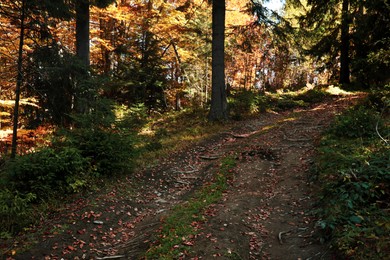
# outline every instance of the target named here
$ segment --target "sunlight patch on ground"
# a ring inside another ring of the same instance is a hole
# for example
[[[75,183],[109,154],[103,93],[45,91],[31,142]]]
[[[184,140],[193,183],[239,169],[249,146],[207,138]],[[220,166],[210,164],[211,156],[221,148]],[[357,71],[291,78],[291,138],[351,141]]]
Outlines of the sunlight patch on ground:
[[[289,117],[291,118],[286,118],[280,121],[283,122],[294,121],[298,119],[295,117]]]
[[[333,95],[351,95],[354,93],[346,91],[341,89],[337,86],[330,85],[326,90],[326,92],[327,92]]]

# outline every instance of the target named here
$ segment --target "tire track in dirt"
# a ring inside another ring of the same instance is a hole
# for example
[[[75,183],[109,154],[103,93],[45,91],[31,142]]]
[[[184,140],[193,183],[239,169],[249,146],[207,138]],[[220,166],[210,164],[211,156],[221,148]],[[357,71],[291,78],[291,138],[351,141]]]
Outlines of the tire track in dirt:
[[[316,229],[316,220],[310,213],[313,208],[315,187],[309,180],[309,169],[314,151],[314,146],[321,133],[328,125],[335,113],[344,108],[346,104],[341,98],[338,102],[319,105],[309,110],[298,111],[285,115],[278,119],[277,126],[264,133],[253,134],[224,148],[228,151],[235,151],[239,156],[234,185],[225,196],[222,202],[217,205],[213,205],[215,216],[209,219],[202,231],[203,236],[199,237],[192,249],[195,259],[211,259],[215,257],[221,259],[332,259],[332,254],[326,245],[321,244],[321,239]]]
[[[219,167],[222,157],[234,154],[237,164],[234,180],[220,202],[212,205],[207,209],[209,213],[192,247],[190,255],[182,255],[187,259],[288,259],[331,259],[331,254],[325,245],[321,245],[315,229],[315,220],[309,213],[312,208],[314,186],[308,180],[308,172],[316,141],[335,114],[350,105],[356,97],[332,99],[308,109],[277,113],[260,114],[258,118],[239,122],[230,129],[183,151],[178,151],[169,158],[160,161],[158,165],[136,173],[137,182],[130,178],[127,182],[119,183],[115,190],[85,200],[80,208],[70,204],[64,211],[57,212],[64,217],[41,224],[44,226],[70,223],[63,233],[44,236],[42,241],[23,254],[13,257],[17,259],[97,259],[112,256],[120,256],[124,259],[140,259],[153,242],[161,223],[161,219],[168,214],[171,208],[189,199],[199,187],[211,180],[213,174]],[[104,224],[100,226],[93,225],[94,220],[104,219]]]

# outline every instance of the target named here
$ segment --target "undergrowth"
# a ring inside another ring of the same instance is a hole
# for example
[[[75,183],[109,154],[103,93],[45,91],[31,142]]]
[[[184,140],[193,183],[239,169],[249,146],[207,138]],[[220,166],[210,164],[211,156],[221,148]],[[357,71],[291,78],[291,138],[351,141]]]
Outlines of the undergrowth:
[[[241,120],[250,116],[251,116],[271,110],[278,112],[298,108],[306,108],[313,104],[323,101],[324,99],[333,95],[324,88],[312,89],[304,88],[299,91],[293,92],[268,93],[270,92],[261,93],[253,90],[238,90],[232,93],[228,100],[229,104],[231,118],[235,120]]]
[[[215,175],[213,181],[205,186],[195,194],[195,196],[186,202],[175,207],[164,220],[163,225],[159,231],[157,241],[146,253],[146,259],[178,259],[181,253],[189,254],[190,248],[192,244],[192,239],[196,233],[199,224],[205,221],[204,211],[212,204],[220,200],[224,191],[228,188],[229,182],[233,177],[233,169],[235,165],[235,160],[229,156],[223,159],[220,169]]]
[[[52,138],[50,146],[38,147],[34,152],[24,155],[17,156],[14,160],[10,160],[6,162],[0,173],[0,238],[7,238],[22,230],[39,219],[36,214],[42,215],[40,206],[53,199],[61,200],[69,194],[87,190],[98,180],[121,174],[131,173],[137,152],[134,147],[135,133],[131,131],[132,114],[125,116],[120,121],[113,114],[112,104],[101,101],[90,114],[79,115],[74,117],[74,128],[58,130]]]
[[[320,218],[318,225],[324,230],[324,238],[329,239],[334,247],[340,252],[342,258],[367,259],[384,259],[390,255],[390,195],[390,151],[389,146],[390,128],[388,110],[390,104],[383,103],[380,109],[371,105],[370,96],[364,103],[350,109],[338,116],[332,126],[322,139],[316,164],[316,176],[322,187],[317,213]],[[389,101],[385,91],[382,95]]]

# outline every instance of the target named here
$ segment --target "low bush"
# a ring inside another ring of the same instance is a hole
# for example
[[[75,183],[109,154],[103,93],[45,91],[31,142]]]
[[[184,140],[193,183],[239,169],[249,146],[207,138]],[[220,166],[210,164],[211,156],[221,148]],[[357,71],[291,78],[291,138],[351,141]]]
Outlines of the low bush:
[[[12,191],[5,187],[0,190],[0,238],[6,238],[10,237],[12,233],[29,224],[32,222],[32,214],[31,202],[36,199],[36,195],[31,193],[22,194],[16,191]]]
[[[0,217],[8,224],[0,225],[0,231],[4,233],[17,231],[14,227],[22,228],[32,219],[25,217],[30,214],[34,205],[55,198],[62,197],[66,194],[78,192],[87,189],[94,179],[103,176],[111,176],[115,174],[129,173],[133,166],[136,152],[134,148],[135,136],[135,129],[126,127],[129,123],[140,122],[139,113],[136,113],[137,119],[131,120],[131,112],[118,120],[114,117],[111,103],[100,101],[95,106],[91,107],[91,112],[73,117],[74,127],[70,129],[64,129],[57,131],[49,147],[44,147],[32,153],[24,155],[6,163],[0,175],[0,187],[2,191],[0,195]]]
[[[259,97],[260,97],[258,93],[248,90],[240,90],[236,92],[235,92],[229,100],[229,105],[230,113],[233,119],[238,120],[239,120],[248,115],[258,112],[259,104]]]
[[[306,103],[301,100],[295,100],[288,98],[280,98],[282,99],[278,99],[275,104],[275,110],[278,111],[282,111],[300,107],[306,107],[307,105]]]
[[[390,216],[389,212],[390,190],[390,151],[387,143],[376,134],[375,125],[378,121],[378,112],[364,106],[357,106],[338,116],[333,125],[323,138],[319,148],[319,153],[316,160],[316,172],[321,188],[317,213],[320,219],[318,225],[324,230],[324,238],[330,239],[334,247],[339,250],[343,258],[366,259],[384,259],[389,253]],[[380,129],[385,133],[389,133],[389,125],[383,124]]]
[[[300,94],[299,94],[292,99],[299,101],[300,100],[306,103],[310,103],[310,104],[322,102],[329,94],[327,92],[320,89],[310,89]]]
[[[378,126],[381,128],[383,127],[382,121],[379,120],[379,113],[371,108],[367,108],[363,106],[358,106],[348,110],[344,113],[336,118],[336,122],[331,128],[331,133],[336,136],[341,137],[351,138],[364,137],[371,137],[376,135],[376,126],[378,122],[382,125]]]
[[[77,192],[85,186],[85,180],[90,170],[90,165],[89,160],[83,157],[78,149],[65,147],[57,150],[50,148],[44,148],[37,152],[18,157],[14,160],[9,162],[6,166],[4,170],[7,182],[11,186],[13,190],[26,194],[30,193],[35,195],[37,199],[44,200],[58,192]]]
[[[74,129],[66,132],[65,137],[62,141],[62,143],[56,143],[56,146],[71,147],[79,150],[82,157],[88,159],[93,173],[96,175],[110,175],[128,172],[133,168],[132,159],[135,155],[134,144],[134,135],[131,133],[127,133],[120,131],[82,128],[80,129]]]

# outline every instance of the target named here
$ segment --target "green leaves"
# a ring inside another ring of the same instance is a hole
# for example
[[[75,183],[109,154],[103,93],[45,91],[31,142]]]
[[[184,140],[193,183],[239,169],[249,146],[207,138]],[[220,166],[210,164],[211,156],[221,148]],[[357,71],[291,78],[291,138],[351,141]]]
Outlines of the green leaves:
[[[390,167],[388,163],[390,158],[390,151],[386,145],[375,133],[375,126],[379,117],[375,109],[359,106],[349,110],[338,116],[328,132],[322,140],[319,150],[320,154],[317,159],[317,171],[318,177],[322,184],[322,188],[320,200],[320,208],[317,212],[321,220],[318,224],[324,230],[335,246],[346,257],[352,257],[358,259],[380,259],[385,255],[379,250],[388,238],[385,234],[390,232],[389,227],[385,227],[382,223],[388,223],[390,219],[389,212],[383,209],[388,208],[388,195],[390,191]],[[382,125],[382,130],[386,130],[389,126]]]

